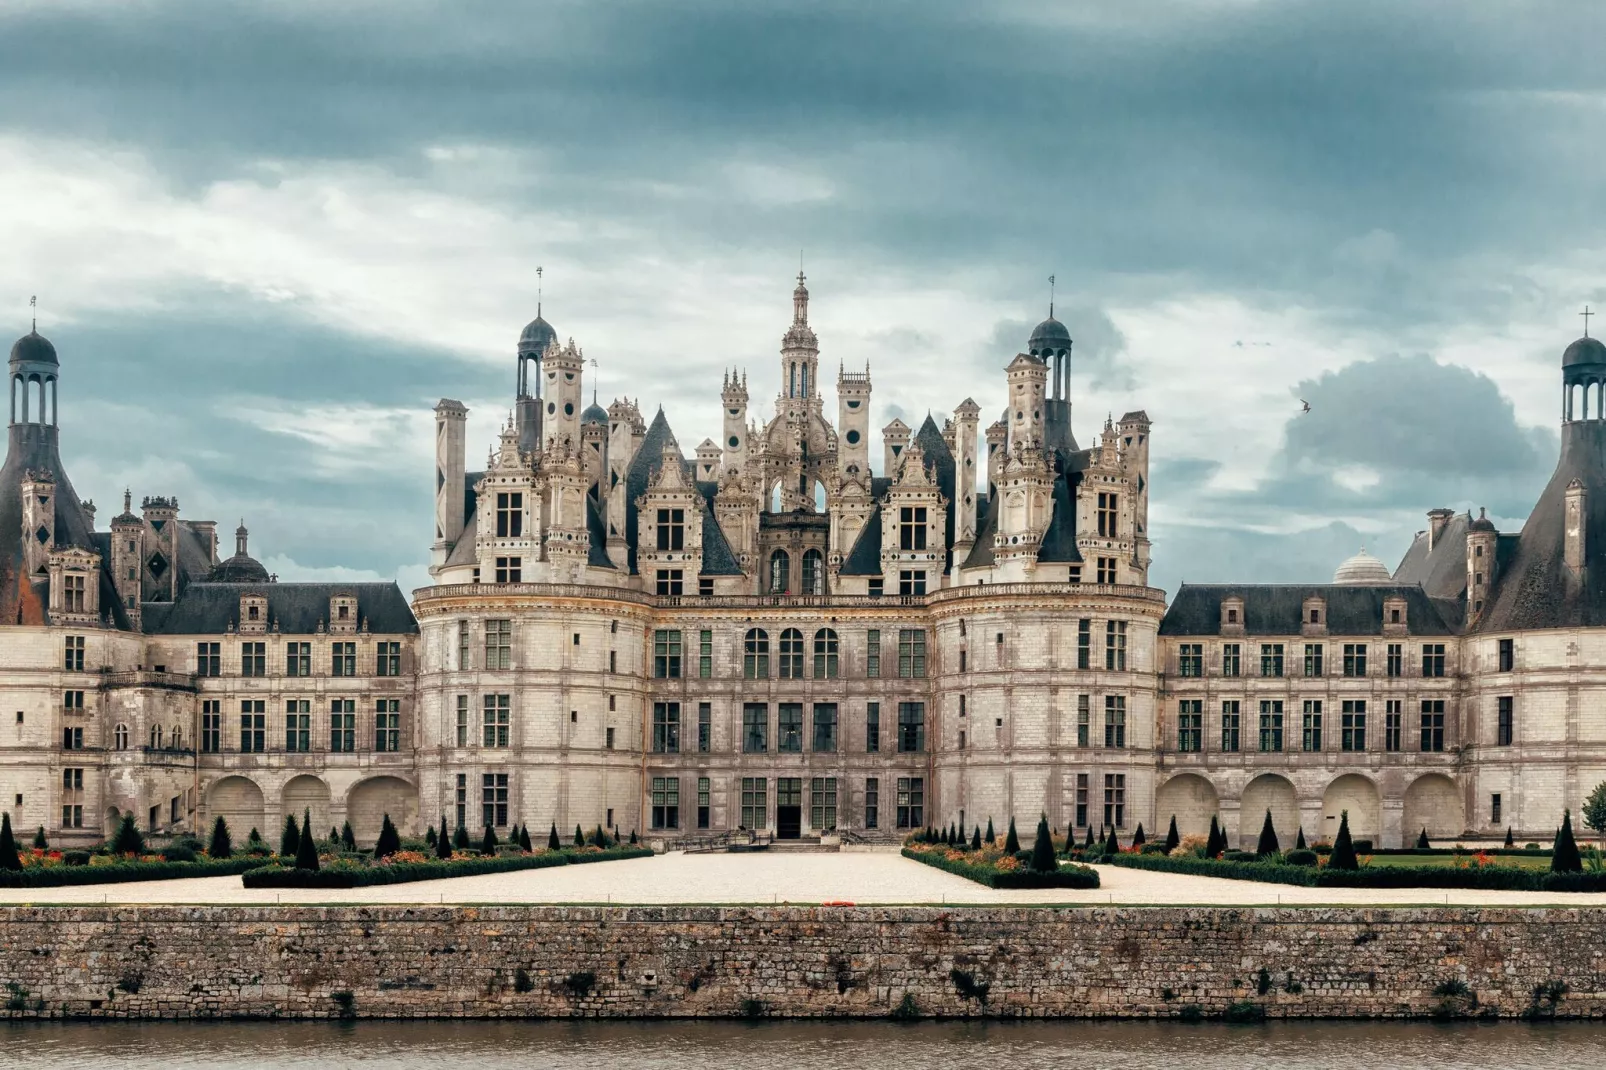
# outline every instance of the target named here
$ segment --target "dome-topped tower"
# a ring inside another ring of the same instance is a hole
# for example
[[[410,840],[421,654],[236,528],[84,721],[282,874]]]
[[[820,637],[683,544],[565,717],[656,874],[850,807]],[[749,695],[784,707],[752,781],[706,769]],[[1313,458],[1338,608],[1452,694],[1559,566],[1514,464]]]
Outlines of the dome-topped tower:
[[[1072,345],[1072,339],[1066,326],[1053,316],[1051,306],[1050,315],[1033,329],[1028,344],[1028,353],[1046,361],[1051,356],[1063,357],[1068,354]]]
[[[1332,582],[1336,585],[1363,586],[1390,585],[1394,583],[1393,577],[1384,562],[1367,552],[1363,547],[1359,552],[1343,562],[1335,572]]]
[[[214,567],[208,578],[209,582],[220,583],[267,583],[270,578],[266,568],[248,554],[248,531],[242,521],[236,532],[236,553]]]

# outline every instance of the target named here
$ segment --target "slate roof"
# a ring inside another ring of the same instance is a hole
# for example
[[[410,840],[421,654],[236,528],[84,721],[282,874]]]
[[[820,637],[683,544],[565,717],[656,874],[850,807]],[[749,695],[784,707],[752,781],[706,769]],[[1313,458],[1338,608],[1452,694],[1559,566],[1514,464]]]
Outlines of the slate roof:
[[[1429,551],[1429,531],[1419,532],[1392,575],[1397,583],[1418,584],[1433,598],[1456,598],[1464,595],[1466,586],[1466,541],[1470,520],[1470,512],[1451,516]]]
[[[606,520],[602,504],[588,493],[585,500],[588,540],[588,549],[587,564],[591,567],[614,569],[615,567],[606,550]]]
[[[843,561],[839,574],[851,576],[882,576],[880,553],[883,534],[881,506],[878,502],[861,529],[858,538]]]
[[[415,634],[419,630],[405,596],[394,582],[351,583],[285,583],[249,584],[196,582],[189,585],[173,603],[147,603],[143,608],[143,626],[146,633],[170,635],[215,634],[225,633],[231,625],[238,627],[240,596],[253,593],[267,597],[269,624],[277,623],[281,634],[315,634],[320,621],[327,624],[330,598],[338,596],[356,596],[358,621],[366,621],[371,634]]]
[[[975,541],[961,568],[985,567],[994,564],[993,540],[997,527],[998,496],[994,494],[978,494],[978,527]]]
[[[928,414],[913,440],[924,453],[926,465],[933,475],[933,480],[946,500],[944,531],[944,546],[951,547],[953,543],[955,526],[955,460],[932,416]],[[944,573],[951,569],[951,551],[944,557]]]
[[[1084,560],[1076,544],[1076,503],[1069,476],[1062,474],[1054,482],[1052,491],[1053,509],[1050,521],[1039,548],[1037,561],[1055,563],[1080,563]]]
[[[16,424],[9,427],[7,454],[0,468],[0,624],[47,624],[48,582],[44,575],[27,576],[24,553],[23,503],[21,486],[28,472],[48,473],[55,481],[54,545],[58,548],[75,547],[98,552],[88,518],[59,458],[59,428],[38,424]],[[100,604],[109,608],[119,603],[103,561]]]
[[[1243,634],[1250,636],[1288,636],[1302,633],[1304,599],[1317,596],[1326,599],[1326,633],[1335,636],[1382,635],[1384,599],[1396,596],[1405,599],[1408,634],[1415,636],[1454,635],[1452,626],[1419,585],[1359,586],[1330,584],[1222,585],[1182,584],[1160,624],[1159,634],[1172,636],[1217,635],[1220,631],[1222,600],[1233,597],[1243,599]]]
[[[743,575],[738,560],[715,517],[712,506],[718,490],[718,483],[714,481],[700,481],[695,484],[702,498],[702,558],[700,568],[700,575]]]

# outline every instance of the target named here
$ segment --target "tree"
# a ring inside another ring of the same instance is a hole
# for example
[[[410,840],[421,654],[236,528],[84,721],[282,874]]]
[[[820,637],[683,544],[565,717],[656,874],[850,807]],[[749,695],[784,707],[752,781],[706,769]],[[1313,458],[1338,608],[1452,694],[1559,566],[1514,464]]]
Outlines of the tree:
[[[278,853],[282,858],[293,859],[296,855],[299,847],[300,835],[299,829],[294,815],[291,813],[286,815],[285,824],[282,831],[280,847]]]
[[[1606,839],[1606,781],[1596,785],[1584,803],[1581,814],[1585,825],[1596,833],[1597,838]]]
[[[1274,826],[1271,812],[1268,807],[1257,845],[1256,854],[1263,857],[1279,853],[1280,847]]]
[[[1348,822],[1347,809],[1341,812],[1341,822],[1328,863],[1328,868],[1335,870],[1356,870],[1359,866]]]
[[[551,826],[547,846],[549,850],[560,850],[561,844],[554,821]]]
[[[577,823],[575,830],[573,845],[576,847],[581,847],[585,846],[585,839],[581,827]]]
[[[401,846],[399,834],[387,812],[383,815],[382,826],[377,838],[374,850],[374,856],[376,860],[385,858],[398,852]]]
[[[1207,858],[1218,858],[1226,848],[1226,838],[1224,833],[1221,829],[1216,815],[1212,815],[1205,851]]]
[[[1505,848],[1512,848],[1515,846],[1514,835],[1512,827],[1508,825],[1508,828],[1504,843]]]
[[[1132,847],[1135,849],[1143,846],[1146,842],[1146,838],[1141,821],[1136,827],[1132,841]]]
[[[1089,824],[1086,829],[1086,835],[1084,847],[1092,847],[1095,843],[1094,835],[1092,826]]]
[[[206,854],[214,860],[218,860],[230,858],[232,854],[232,848],[229,831],[224,817],[220,815],[214,821]]]
[[[1104,852],[1108,855],[1114,855],[1120,853],[1120,847],[1115,827],[1111,826],[1108,832],[1108,836],[1104,843]]]
[[[48,850],[49,846],[44,827],[38,826],[32,842],[33,849],[38,850]]]
[[[1295,847],[1296,850],[1307,850],[1307,843],[1301,826],[1297,832]]]
[[[143,838],[134,822],[132,813],[124,815],[112,840],[111,849],[113,854],[138,856],[144,852],[145,846]]]
[[[426,829],[425,840],[425,844],[429,847],[433,849],[437,841],[437,836],[434,827],[431,826]]]
[[[1176,822],[1175,816],[1173,814],[1170,819],[1169,825],[1165,841],[1165,850],[1168,855],[1176,849],[1180,842],[1180,837]]]
[[[991,817],[989,817],[986,831],[984,839],[988,846],[995,846],[997,839]]]
[[[327,842],[333,850],[338,850],[340,846],[340,835],[338,830],[331,825]]]
[[[21,870],[22,866],[10,820],[9,811],[0,818],[0,870],[11,871]]]
[[[591,838],[590,842],[599,848],[606,849],[611,846],[611,841],[608,835],[599,823]]]
[[[265,848],[265,843],[259,830],[254,825],[248,832],[247,846],[248,850]]]
[[[968,838],[966,834],[962,817],[958,824],[958,837],[956,842],[961,846],[965,844]]]
[[[1058,865],[1054,850],[1052,836],[1045,816],[1040,816],[1028,869],[1034,872],[1042,873],[1057,872]]]
[[[522,823],[519,830],[518,840],[520,850],[527,853],[532,850],[532,844],[527,827],[527,823]]]
[[[1012,856],[1019,853],[1021,849],[1013,816],[1010,820],[1005,842],[1005,852]]]
[[[342,849],[353,852],[357,850],[354,832],[349,820],[343,822],[340,834],[340,842]],[[440,837],[445,838],[447,833],[447,828],[443,817],[440,833]]]
[[[316,842],[310,830],[310,810],[305,810],[304,815],[303,826],[304,832],[299,838],[297,850],[295,856],[295,866],[296,870],[318,871],[319,867],[319,859]]]
[[[1421,850],[1427,850],[1431,849],[1431,844],[1424,826],[1421,830],[1415,844],[1416,849]]]
[[[495,855],[498,845],[498,840],[494,830],[490,825],[486,825],[480,848],[480,853],[485,856],[491,856]]]
[[[470,845],[470,839],[468,834],[464,825],[459,824],[456,829],[453,836],[452,845],[454,850],[467,850]]]
[[[973,830],[972,840],[969,848],[974,851],[980,850],[982,845],[982,840],[980,827],[976,826]]]
[[[442,814],[439,833],[436,839],[435,854],[438,859],[447,860],[451,858],[453,851],[451,838],[448,832],[448,825],[444,814]]]
[[[1564,821],[1555,838],[1551,866],[1552,872],[1579,872],[1582,868],[1582,862],[1579,850],[1575,840],[1569,811],[1564,811]]]

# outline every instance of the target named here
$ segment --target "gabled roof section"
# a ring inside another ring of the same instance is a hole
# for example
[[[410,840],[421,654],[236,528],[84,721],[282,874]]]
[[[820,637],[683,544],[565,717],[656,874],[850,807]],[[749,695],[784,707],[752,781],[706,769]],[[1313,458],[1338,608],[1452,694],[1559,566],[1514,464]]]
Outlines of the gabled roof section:
[[[700,575],[743,575],[739,562],[714,514],[713,505],[719,485],[716,481],[698,481],[696,485],[702,500],[702,555]]]
[[[1071,487],[1069,475],[1061,474],[1055,479],[1052,492],[1053,512],[1039,548],[1037,561],[1051,563],[1080,563],[1084,561],[1076,542],[1076,499]]]
[[[1431,539],[1429,530],[1418,533],[1392,576],[1397,583],[1419,585],[1433,598],[1446,599],[1463,597],[1466,589],[1466,541],[1471,517],[1470,512],[1451,516],[1436,539]]]
[[[951,452],[932,416],[928,414],[913,440],[923,451],[926,463],[933,473],[934,481],[946,500],[944,532],[944,545],[950,548],[953,544],[955,525],[955,462]],[[951,569],[951,549],[944,559],[944,573]]]
[[[611,569],[615,568],[606,550],[606,521],[602,511],[602,505],[588,493],[585,498],[588,539],[588,549],[587,564],[591,567]]]
[[[994,564],[993,539],[997,529],[998,517],[998,494],[985,494],[978,497],[978,514],[979,518],[976,539],[965,561],[959,566],[964,569],[988,567]]]
[[[315,634],[320,623],[327,625],[331,597],[356,597],[358,622],[366,621],[369,634],[417,634],[418,627],[405,596],[394,582],[362,583],[286,583],[246,584],[193,582],[172,604],[146,603],[142,622],[146,633],[170,635],[221,634],[238,625],[240,597],[247,594],[264,596],[268,601],[267,615],[270,626],[276,624],[281,634]]]
[[[682,453],[661,407],[657,412],[635,454],[626,475],[626,498],[625,537],[627,542],[629,570],[634,575],[637,569],[638,512],[636,502],[647,490],[663,463],[663,455],[666,448],[672,448],[686,472],[686,481],[691,482],[694,476]]]
[[[1319,597],[1326,601],[1326,632],[1333,636],[1383,635],[1385,599],[1397,597],[1405,599],[1408,634],[1415,636],[1447,636],[1455,632],[1419,585],[1359,586],[1329,584],[1227,585],[1182,585],[1160,623],[1159,634],[1176,636],[1219,635],[1222,601],[1232,597],[1243,601],[1243,634],[1247,636],[1300,636],[1303,625],[1303,606],[1306,598]]]
[[[30,471],[47,475],[54,481],[54,547],[95,550],[89,520],[59,458],[58,429],[54,426],[18,423],[8,428],[8,450],[0,471],[0,624],[47,624],[48,584],[42,575],[26,575],[22,485]]]
[[[861,528],[858,538],[843,561],[840,574],[851,576],[882,576],[880,556],[883,533],[881,507],[878,503]]]

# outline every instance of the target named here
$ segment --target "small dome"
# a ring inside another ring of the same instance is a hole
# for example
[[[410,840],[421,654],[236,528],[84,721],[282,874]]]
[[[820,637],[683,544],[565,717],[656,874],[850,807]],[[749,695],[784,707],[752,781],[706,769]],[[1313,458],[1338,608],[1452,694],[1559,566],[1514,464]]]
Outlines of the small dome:
[[[1030,337],[1028,350],[1031,355],[1041,357],[1068,352],[1072,344],[1072,339],[1066,327],[1051,315],[1035,327]]]
[[[54,345],[35,330],[15,341],[10,351],[10,361],[14,363],[23,362],[41,363],[55,365],[59,363]]]
[[[1562,362],[1563,368],[1580,364],[1606,364],[1606,346],[1601,340],[1585,336],[1575,341],[1564,351]]]
[[[269,574],[262,564],[248,555],[237,554],[216,565],[208,576],[208,582],[219,583],[269,583]]]
[[[1497,530],[1494,524],[1486,518],[1486,512],[1484,508],[1480,508],[1480,513],[1478,517],[1470,521],[1469,526],[1469,531],[1477,531],[1496,532]]]
[[[544,353],[549,346],[557,341],[557,332],[540,314],[521,331],[517,350],[522,354],[533,353],[537,354]]]
[[[1334,573],[1333,583],[1339,585],[1370,586],[1393,584],[1394,580],[1386,565],[1381,560],[1370,554],[1363,548],[1355,555],[1343,562]]]
[[[599,405],[594,396],[593,402],[583,410],[581,417],[581,425],[599,425],[606,426],[609,422],[609,417],[607,411]]]

